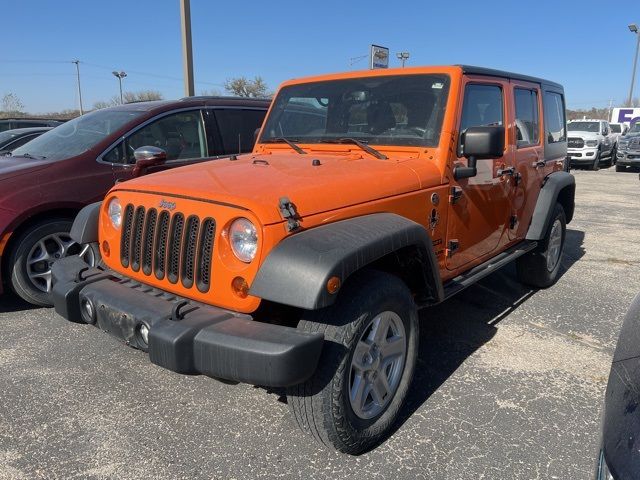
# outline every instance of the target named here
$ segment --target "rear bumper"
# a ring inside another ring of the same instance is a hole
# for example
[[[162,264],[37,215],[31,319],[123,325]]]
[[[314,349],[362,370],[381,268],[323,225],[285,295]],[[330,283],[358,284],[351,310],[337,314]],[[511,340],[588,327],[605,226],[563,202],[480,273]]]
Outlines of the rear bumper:
[[[213,377],[265,386],[280,387],[298,384],[309,378],[316,369],[324,340],[322,334],[312,334],[288,327],[254,321],[251,316],[206,305],[192,303],[144,285],[120,278],[111,272],[89,267],[78,257],[69,257],[56,262],[53,267],[53,299],[56,312],[68,320],[93,324],[133,347],[148,351],[151,362],[175,372],[187,374],[203,374]],[[148,330],[148,343],[144,341],[143,326]],[[92,306],[92,314],[82,308],[88,303]]]

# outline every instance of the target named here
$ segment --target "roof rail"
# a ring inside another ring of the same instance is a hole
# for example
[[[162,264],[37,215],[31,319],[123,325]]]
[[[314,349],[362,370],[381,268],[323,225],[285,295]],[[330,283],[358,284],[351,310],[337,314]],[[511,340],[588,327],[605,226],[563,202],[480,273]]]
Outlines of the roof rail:
[[[272,100],[267,97],[250,97],[236,96],[214,95],[202,95],[200,96],[196,96],[184,97],[180,99],[180,101],[197,100],[230,100],[253,101],[259,101]]]

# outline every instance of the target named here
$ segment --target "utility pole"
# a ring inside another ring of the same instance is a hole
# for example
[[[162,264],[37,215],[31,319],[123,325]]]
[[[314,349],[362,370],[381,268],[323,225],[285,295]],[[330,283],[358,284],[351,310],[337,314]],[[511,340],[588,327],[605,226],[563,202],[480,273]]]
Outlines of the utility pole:
[[[190,4],[190,0],[180,0],[181,25],[182,37],[183,69],[185,96],[194,96],[195,94],[193,71],[192,44],[191,35],[191,25]]]
[[[77,85],[79,100],[79,107],[80,115],[83,115],[83,107],[81,89],[80,76],[79,65],[80,61],[76,59],[77,60],[71,61],[76,65],[77,77]]]
[[[631,107],[634,105],[632,104],[633,98],[633,94],[635,79],[638,55],[640,48],[640,33],[637,24],[630,24],[628,27],[631,32],[635,34],[637,38],[637,42],[636,49],[634,57],[632,77],[628,101],[627,105]]]
[[[120,101],[121,106],[124,102],[123,101],[122,80],[124,78],[127,76],[126,72],[122,71],[118,72],[119,71],[113,71],[112,74],[116,77],[117,77],[119,81]]]

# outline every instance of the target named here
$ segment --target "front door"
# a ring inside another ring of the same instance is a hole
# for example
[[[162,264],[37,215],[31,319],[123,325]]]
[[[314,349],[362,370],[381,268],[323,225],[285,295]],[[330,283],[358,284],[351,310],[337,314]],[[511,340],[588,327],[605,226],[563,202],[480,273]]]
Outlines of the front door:
[[[509,129],[505,128],[505,147],[504,154],[501,158],[490,160],[478,160],[477,165],[478,172],[475,177],[452,181],[452,196],[447,224],[447,269],[454,270],[490,254],[508,241],[505,231],[509,228],[509,220],[511,216],[510,193],[511,186],[504,171],[513,165],[513,151],[511,146]],[[468,77],[464,86],[465,92],[460,117],[458,132],[463,133],[468,127],[477,126],[508,125],[511,114],[511,106],[507,100],[509,93],[509,84],[508,80],[498,78],[492,79],[485,77],[478,78]],[[466,164],[466,160],[462,156],[462,147],[458,138],[457,150],[453,155],[453,164]]]

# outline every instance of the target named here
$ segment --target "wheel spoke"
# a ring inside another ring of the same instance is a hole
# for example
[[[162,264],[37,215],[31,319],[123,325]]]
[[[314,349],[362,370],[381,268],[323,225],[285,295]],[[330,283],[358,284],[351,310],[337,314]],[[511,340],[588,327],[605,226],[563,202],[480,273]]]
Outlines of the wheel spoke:
[[[362,340],[358,342],[355,348],[353,356],[353,365],[362,372],[368,367],[368,360],[364,359],[368,357],[370,349],[370,345]]]
[[[362,415],[364,408],[365,403],[370,391],[371,391],[371,387],[368,383],[365,378],[362,374],[356,374],[354,378],[350,393],[350,397],[352,406],[358,415]]]
[[[379,345],[385,340],[388,332],[389,326],[389,318],[385,315],[380,315],[375,318],[372,327],[371,332],[369,335],[369,340]]]
[[[380,352],[385,360],[405,354],[405,343],[404,338],[395,336],[391,338],[380,346]]]
[[[382,406],[384,405],[391,390],[386,375],[383,371],[379,371],[373,381],[371,393],[374,400],[377,405]]]
[[[28,265],[52,259],[50,255],[46,248],[44,241],[41,240],[33,247],[32,252],[27,262]],[[36,257],[34,254],[39,251],[39,253]]]

